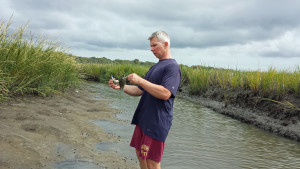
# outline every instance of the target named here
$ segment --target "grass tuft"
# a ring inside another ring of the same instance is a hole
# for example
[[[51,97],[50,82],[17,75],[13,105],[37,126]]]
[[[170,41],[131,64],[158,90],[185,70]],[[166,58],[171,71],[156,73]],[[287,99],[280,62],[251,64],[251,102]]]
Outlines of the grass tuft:
[[[1,20],[0,25],[0,90],[0,101],[3,101],[10,97],[19,95],[34,94],[43,96],[47,96],[62,91],[68,87],[78,84],[79,80],[78,73],[78,64],[73,57],[68,56],[58,43],[53,42],[41,37],[35,40],[32,34],[26,32],[26,26],[21,26],[15,30],[10,30],[11,20],[7,23]]]

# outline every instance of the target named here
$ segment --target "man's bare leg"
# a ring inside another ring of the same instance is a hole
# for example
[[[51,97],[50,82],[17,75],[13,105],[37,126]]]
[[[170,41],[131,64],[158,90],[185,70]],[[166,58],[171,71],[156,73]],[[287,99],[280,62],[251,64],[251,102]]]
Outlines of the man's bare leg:
[[[142,169],[148,169],[146,160],[144,160],[139,156],[139,152],[140,151],[136,150],[136,154],[139,161],[140,167]]]
[[[136,150],[136,154],[138,159],[139,159],[140,168],[143,169],[161,169],[160,163],[157,162],[150,159],[143,160],[139,155],[139,151]]]
[[[161,169],[160,162],[157,162],[150,159],[146,159],[147,164],[148,168],[149,169]]]

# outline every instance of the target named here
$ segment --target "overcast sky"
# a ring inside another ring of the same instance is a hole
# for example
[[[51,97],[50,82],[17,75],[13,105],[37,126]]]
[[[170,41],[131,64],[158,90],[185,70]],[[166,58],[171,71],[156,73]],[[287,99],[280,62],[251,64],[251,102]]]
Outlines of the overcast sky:
[[[300,0],[294,0],[177,0],[69,0],[0,0],[0,17],[2,21],[8,21],[13,14],[13,23],[12,28],[29,23],[28,29],[35,35],[44,35],[50,39],[61,43],[66,48],[72,48],[67,52],[78,56],[91,57],[104,57],[112,59],[125,59],[158,62],[151,52],[147,38],[156,30],[165,30],[171,38],[171,48],[172,56],[181,64],[190,65],[199,65],[249,70],[266,70],[273,66],[279,70],[291,70],[300,65]]]

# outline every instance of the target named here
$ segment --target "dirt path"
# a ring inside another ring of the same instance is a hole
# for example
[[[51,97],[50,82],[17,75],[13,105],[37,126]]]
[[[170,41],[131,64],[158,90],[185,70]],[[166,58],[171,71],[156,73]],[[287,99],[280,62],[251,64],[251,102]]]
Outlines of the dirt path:
[[[117,110],[110,108],[107,102],[103,101],[92,100],[90,96],[92,94],[82,89],[75,89],[67,92],[64,96],[58,95],[53,97],[45,98],[36,97],[26,98],[21,101],[17,101],[0,105],[0,169],[11,168],[53,168],[55,163],[68,160],[78,160],[91,163],[100,167],[98,168],[139,168],[136,162],[127,160],[120,156],[114,152],[102,152],[94,148],[95,144],[101,142],[118,141],[118,137],[104,132],[101,128],[90,122],[92,120],[105,120],[116,121],[114,117]]]

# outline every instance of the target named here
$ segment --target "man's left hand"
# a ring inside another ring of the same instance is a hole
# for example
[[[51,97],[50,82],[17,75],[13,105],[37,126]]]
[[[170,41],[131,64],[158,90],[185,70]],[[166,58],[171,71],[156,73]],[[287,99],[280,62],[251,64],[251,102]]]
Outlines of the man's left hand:
[[[136,74],[135,73],[131,73],[133,74],[128,75],[128,80],[130,83],[140,85],[140,84],[143,79],[144,78],[142,78]]]

